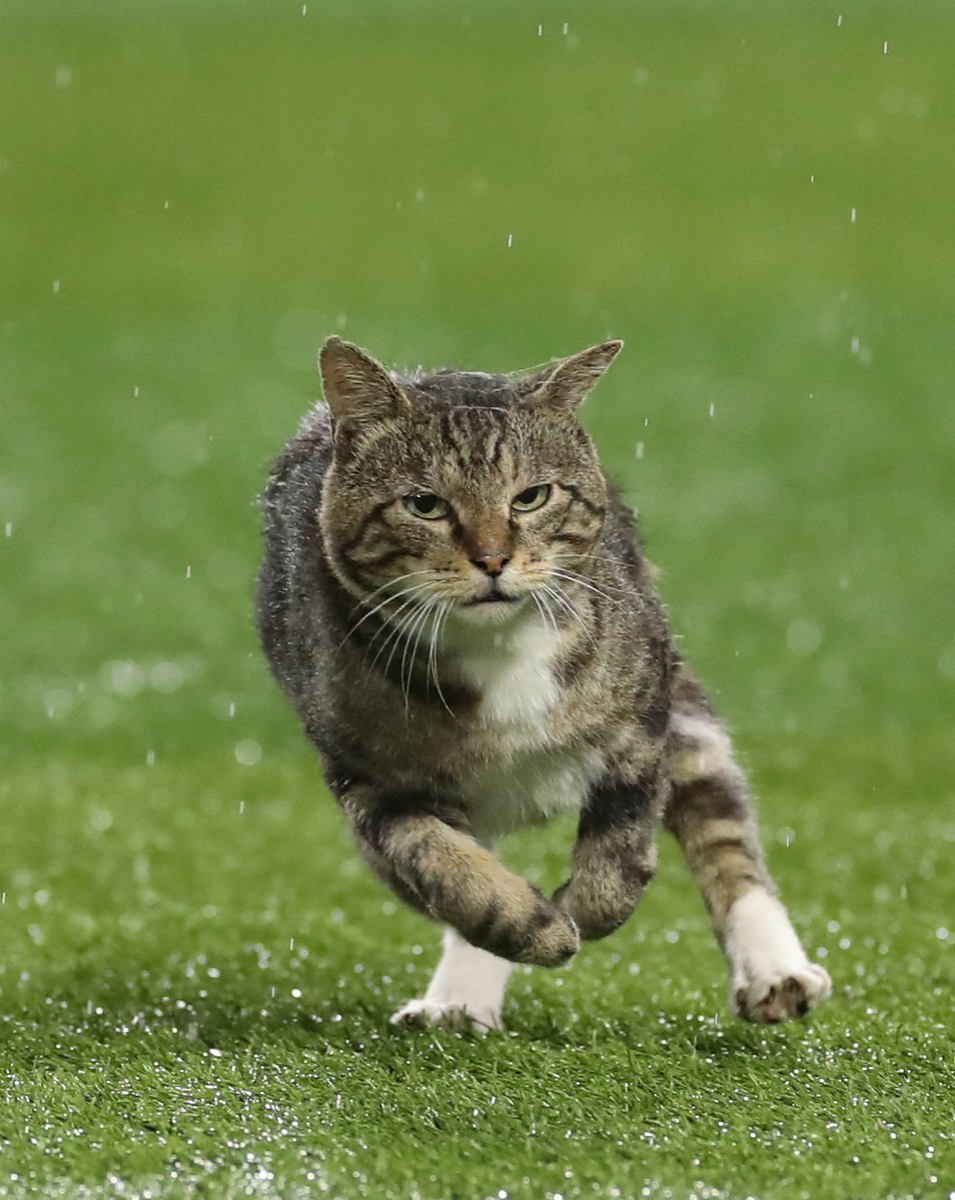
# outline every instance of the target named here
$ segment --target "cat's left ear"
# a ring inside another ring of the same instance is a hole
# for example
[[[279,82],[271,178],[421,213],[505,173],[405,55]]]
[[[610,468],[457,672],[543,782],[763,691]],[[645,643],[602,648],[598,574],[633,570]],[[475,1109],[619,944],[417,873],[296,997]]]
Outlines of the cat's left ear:
[[[529,404],[568,408],[575,408],[581,404],[608,368],[625,343],[620,340],[610,340],[559,362],[553,367],[538,374],[530,380],[532,389],[525,402]]]
[[[323,383],[324,395],[336,423],[346,419],[360,422],[394,416],[408,407],[408,401],[395,382],[383,366],[357,346],[332,335],[325,340],[319,355],[319,366]]]

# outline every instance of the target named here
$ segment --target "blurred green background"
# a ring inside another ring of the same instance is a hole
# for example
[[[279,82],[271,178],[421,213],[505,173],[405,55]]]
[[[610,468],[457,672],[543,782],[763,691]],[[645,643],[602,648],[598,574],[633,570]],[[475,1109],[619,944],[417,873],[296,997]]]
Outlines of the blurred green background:
[[[618,335],[628,347],[585,414],[613,473],[638,507],[685,645],[740,729],[874,730],[892,738],[949,722],[955,666],[952,515],[954,227],[951,214],[955,109],[948,54],[955,14],[944,4],[712,4],[84,3],[3,4],[0,76],[0,385],[3,755],[31,754],[75,743],[135,757],[223,749],[248,736],[270,753],[293,728],[252,643],[249,596],[259,543],[254,499],[270,459],[317,393],[313,359],[322,336],[337,329],[391,363],[515,369]]]
[[[950,722],[955,649],[952,609],[953,280],[951,40],[955,15],[945,4],[713,4],[83,3],[4,4],[0,80],[0,384],[3,755],[79,746],[132,756],[225,752],[244,737],[272,753],[294,727],[259,661],[248,620],[259,525],[253,503],[268,463],[317,393],[313,359],[322,336],[338,329],[387,362],[513,370],[614,335],[628,348],[585,414],[612,471],[639,509],[684,644],[741,730],[867,730],[893,738]]]
[[[207,1045],[239,1045],[248,1088],[286,1053],[294,1094],[311,1095],[295,1040],[322,1047],[346,1011],[366,1038],[424,978],[434,954],[412,962],[431,933],[387,896],[358,862],[292,714],[264,667],[252,630],[251,595],[260,542],[256,499],[269,463],[318,393],[314,356],[323,337],[337,330],[390,364],[516,370],[614,335],[628,346],[584,411],[609,468],[640,513],[676,630],[735,730],[758,787],[770,856],[806,937],[828,957],[838,994],[788,1062],[819,1078],[832,1046],[888,1038],[882,1074],[946,1103],[931,1070],[951,1055],[938,1034],[950,1020],[955,656],[953,499],[955,7],[853,0],[671,2],[308,0],[0,0],[0,986],[6,1032],[16,1031],[23,1095],[61,1131],[46,1167],[95,1181],[121,1152],[130,1172],[166,1169],[151,1129],[168,1118],[147,1028],[167,1032],[187,1090]],[[722,1009],[724,985],[699,902],[668,845],[660,878],[635,921],[571,974],[520,978],[514,1025],[535,1028],[562,1095],[576,1093],[575,1059],[551,1029],[628,1055],[649,1022]],[[790,1080],[773,1076],[775,1051],[741,1032],[715,1077],[699,1066],[695,1104],[726,1108],[749,1051],[766,1058],[740,1086],[766,1089],[770,1110],[789,1104]],[[76,1075],[63,1046],[104,1086],[102,1155],[76,1140]],[[559,882],[569,827],[516,850],[517,865],[541,881]],[[797,1123],[792,1146],[829,1145],[840,1162],[881,1131],[861,1112],[851,1139]],[[921,1181],[931,1166],[916,1135],[886,1150],[887,1169]],[[347,1088],[342,1164],[353,1151],[347,1111],[392,1076]],[[135,1054],[147,1108],[129,1115],[121,1099]],[[673,1131],[694,1108],[674,1084]],[[679,1161],[707,1160],[690,1127]],[[935,987],[921,1015],[898,997]],[[467,1087],[480,1091],[487,1060],[476,1054]],[[559,1113],[541,1135],[564,1154]],[[211,1159],[222,1137],[191,1132]],[[340,1094],[313,1119],[336,1121]],[[506,1071],[512,1041],[492,1052]],[[514,1082],[537,1069],[516,1058]],[[831,1098],[839,1120],[850,1093]]]

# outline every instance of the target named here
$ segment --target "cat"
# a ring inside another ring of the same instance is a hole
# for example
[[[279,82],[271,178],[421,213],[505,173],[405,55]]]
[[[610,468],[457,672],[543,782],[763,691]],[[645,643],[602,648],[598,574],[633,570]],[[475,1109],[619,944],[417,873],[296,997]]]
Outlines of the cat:
[[[808,960],[764,863],[746,782],[721,721],[674,642],[629,510],[607,478],[576,410],[623,346],[613,340],[523,374],[501,375],[449,370],[394,376],[359,347],[332,336],[319,355],[324,395],[274,464],[263,498],[266,549],[257,588],[257,624],[267,658],[324,762],[325,777],[370,865],[402,900],[445,926],[442,957],[424,996],[401,1006],[392,1021],[482,1031],[501,1028],[505,986],[515,963],[559,967],[587,940],[607,937],[629,918],[656,870],[655,827],[660,823],[675,836],[698,883],[730,970],[730,1008],[748,1021],[775,1022],[803,1015],[831,992],[828,973]],[[492,851],[497,838],[570,809],[580,814],[568,880],[549,898],[505,867]]]

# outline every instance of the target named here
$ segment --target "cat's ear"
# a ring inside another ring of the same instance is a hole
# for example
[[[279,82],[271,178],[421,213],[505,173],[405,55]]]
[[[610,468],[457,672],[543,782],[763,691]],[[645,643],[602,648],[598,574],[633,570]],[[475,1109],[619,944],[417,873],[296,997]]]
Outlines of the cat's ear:
[[[565,408],[575,408],[582,403],[622,348],[624,343],[619,340],[611,340],[581,352],[531,376],[521,390],[527,389],[529,393],[525,402],[529,404]]]
[[[332,335],[325,340],[319,355],[319,366],[323,384],[324,395],[336,424],[346,418],[358,422],[395,416],[409,407],[407,399],[384,367],[355,345]]]

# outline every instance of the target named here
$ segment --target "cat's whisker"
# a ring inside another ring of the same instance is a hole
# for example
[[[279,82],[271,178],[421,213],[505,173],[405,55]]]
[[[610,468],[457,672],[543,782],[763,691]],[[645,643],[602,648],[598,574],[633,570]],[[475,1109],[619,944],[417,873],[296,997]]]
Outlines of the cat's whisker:
[[[429,617],[436,604],[424,602],[417,620],[407,635],[401,663],[401,684],[405,703],[406,721],[410,715],[410,689],[419,646]]]
[[[432,627],[431,640],[429,650],[429,668],[433,676],[437,694],[443,706],[452,718],[456,718],[443,693],[440,682],[437,659],[437,648],[441,632],[453,605],[452,601],[446,601],[441,605],[439,613]]]
[[[385,675],[390,675],[391,665],[394,660],[399,648],[403,648],[406,653],[408,640],[412,634],[421,613],[427,611],[427,603],[416,603],[410,615],[405,618],[389,638],[391,649],[384,670]]]
[[[551,626],[554,637],[560,637],[560,627],[554,614],[545,597],[534,592],[532,595],[537,608],[540,612],[543,624]]]
[[[599,643],[594,629],[588,624],[561,587],[556,583],[542,585],[544,590],[562,605],[583,633],[590,645],[596,648]]]
[[[403,603],[402,609],[391,617],[388,625],[383,626],[381,630],[388,629],[387,635],[372,660],[368,670],[369,675],[389,646],[393,647],[385,668],[387,674],[396,649],[400,643],[402,634],[411,624],[417,614],[420,602],[416,595]],[[401,612],[411,607],[411,612],[398,619]],[[369,651],[375,639],[372,640]]]
[[[546,583],[541,583],[541,590],[557,602],[566,613],[575,621],[580,621],[580,614],[566,595],[556,584]]]
[[[423,575],[434,575],[439,574],[432,568],[427,568],[410,572],[388,579],[367,595],[358,600],[352,609],[349,615],[355,614],[362,606],[367,605],[384,590],[410,578]]]
[[[579,555],[555,554],[550,556],[553,560],[570,558],[583,559],[591,559],[598,562],[612,563],[613,560],[604,555]],[[632,595],[632,589],[626,586],[619,586],[602,580],[600,585],[610,592],[625,597]],[[573,576],[580,582],[593,582],[579,572],[567,567],[552,568],[551,571],[562,571]]]
[[[619,606],[621,602],[607,591],[574,572],[552,566],[551,576],[565,580],[591,592],[612,605]]]
[[[388,604],[410,595],[418,594],[428,590],[428,585],[424,583],[417,583],[388,596],[378,604],[368,611],[361,619],[351,626],[339,645],[339,651],[349,639],[365,622],[385,608]]]
[[[558,628],[552,614],[541,596],[537,592],[533,592],[531,597],[541,616],[542,621],[545,626],[550,625],[552,631],[556,637],[559,632]]]

